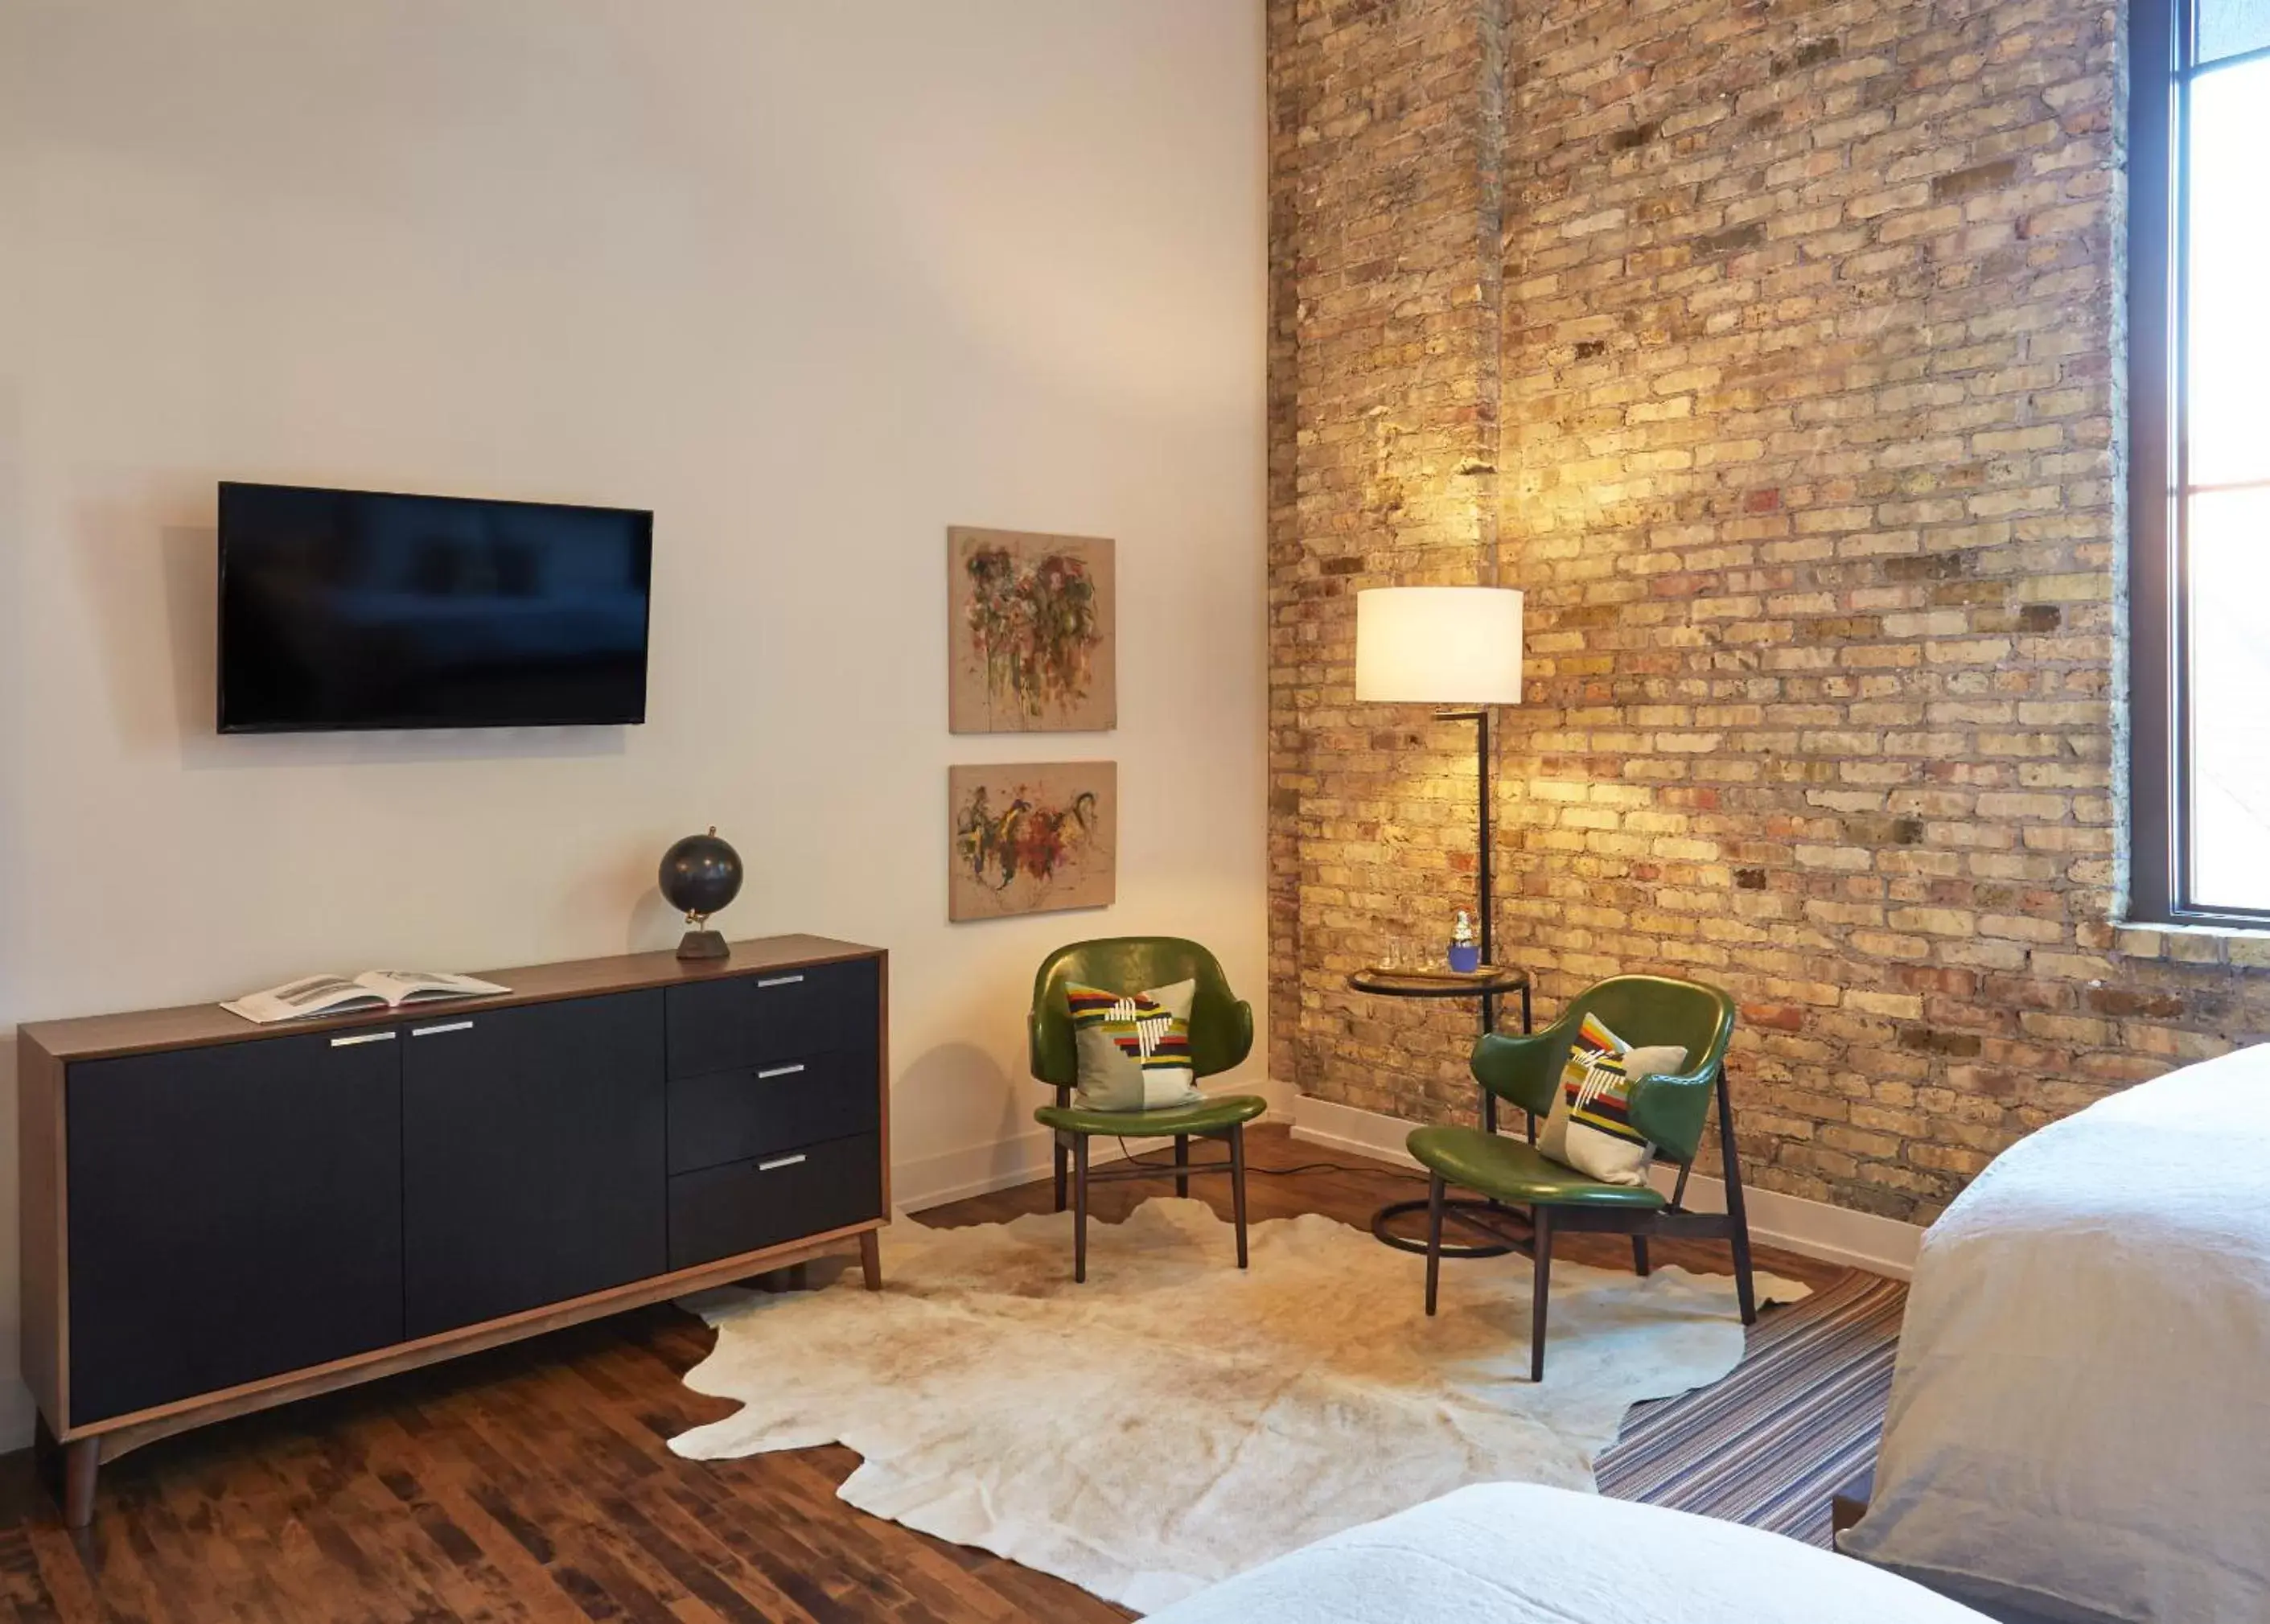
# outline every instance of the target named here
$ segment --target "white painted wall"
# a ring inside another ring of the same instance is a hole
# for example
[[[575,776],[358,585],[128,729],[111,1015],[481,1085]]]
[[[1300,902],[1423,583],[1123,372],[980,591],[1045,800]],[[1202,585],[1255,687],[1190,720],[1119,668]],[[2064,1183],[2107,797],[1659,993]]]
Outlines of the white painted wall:
[[[1264,980],[1264,108],[1260,8],[1214,0],[423,0],[0,1],[0,1083],[11,1094],[15,1022],[224,996],[306,970],[406,962],[468,968],[667,945],[679,927],[652,888],[662,847],[713,820],[744,852],[751,877],[729,934],[807,930],[886,944],[894,953],[894,1123],[902,1198],[946,1190],[1029,1165],[1020,1021],[1032,968],[1052,945],[1082,935],[1170,930],[1209,940],[1259,1009]],[[650,723],[635,730],[221,739],[211,726],[214,482],[224,477],[650,506],[658,516]],[[952,738],[945,730],[945,529],[951,522],[1108,535],[1118,538],[1121,725],[1116,735]],[[1120,902],[1109,911],[952,927],[945,923],[945,781],[949,761],[1085,757],[1121,762]],[[15,1366],[14,1158],[0,1151],[1,1437],[26,1434]]]

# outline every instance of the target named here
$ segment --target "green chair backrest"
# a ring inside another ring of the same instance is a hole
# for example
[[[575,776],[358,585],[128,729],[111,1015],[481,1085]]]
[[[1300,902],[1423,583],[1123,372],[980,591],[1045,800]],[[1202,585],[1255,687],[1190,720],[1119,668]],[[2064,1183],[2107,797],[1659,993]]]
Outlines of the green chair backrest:
[[[1734,1029],[1737,1008],[1730,994],[1707,984],[1655,975],[1630,975],[1603,979],[1574,997],[1549,1029],[1561,1045],[1554,1059],[1555,1076],[1585,1014],[1594,1015],[1620,1038],[1634,1047],[1675,1044],[1686,1049],[1688,1059],[1680,1079],[1667,1086],[1648,1087],[1635,1102],[1635,1125],[1654,1141],[1661,1156],[1682,1164],[1692,1161],[1702,1136],[1715,1082]]]
[[[1035,975],[1028,1027],[1032,1074],[1040,1081],[1063,1088],[1078,1081],[1077,1054],[1065,988],[1072,981],[1119,992],[1139,992],[1194,978],[1198,983],[1190,1020],[1194,1073],[1202,1078],[1234,1069],[1247,1057],[1253,1042],[1251,1006],[1235,997],[1218,961],[1205,947],[1183,938],[1131,937],[1080,941],[1058,949],[1043,961]]]

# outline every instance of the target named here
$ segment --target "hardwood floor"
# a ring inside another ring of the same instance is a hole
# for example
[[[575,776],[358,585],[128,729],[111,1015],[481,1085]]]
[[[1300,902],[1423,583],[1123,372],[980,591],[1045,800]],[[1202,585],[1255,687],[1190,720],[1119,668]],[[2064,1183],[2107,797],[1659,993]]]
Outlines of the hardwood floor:
[[[712,1333],[691,1316],[661,1306],[168,1439],[104,1467],[93,1527],[70,1532],[34,1479],[28,1452],[0,1458],[0,1620],[385,1620],[605,1619],[647,1620],[1094,1620],[1130,1616],[1072,1587],[980,1552],[946,1545],[849,1509],[833,1493],[857,1458],[841,1447],[708,1464],[671,1455],[666,1440],[734,1406],[689,1392],[679,1378],[707,1353]],[[1424,1184],[1388,1168],[1272,1176],[1263,1170],[1325,1160],[1356,1164],[1264,1127],[1249,1135],[1254,1220],[1316,1210],[1361,1225],[1382,1202],[1424,1192]],[[1045,1181],[924,1212],[931,1223],[992,1222],[1051,1205]],[[1092,1210],[1107,1222],[1171,1184],[1129,1182],[1096,1187]],[[1573,1259],[1628,1268],[1629,1250],[1619,1237],[1570,1236],[1562,1245]],[[1658,1242],[1658,1260],[1725,1272],[1724,1247]],[[1762,1249],[1759,1265],[1819,1284],[1841,1270]],[[1192,1185],[1228,1216],[1228,1182],[1216,1175]]]

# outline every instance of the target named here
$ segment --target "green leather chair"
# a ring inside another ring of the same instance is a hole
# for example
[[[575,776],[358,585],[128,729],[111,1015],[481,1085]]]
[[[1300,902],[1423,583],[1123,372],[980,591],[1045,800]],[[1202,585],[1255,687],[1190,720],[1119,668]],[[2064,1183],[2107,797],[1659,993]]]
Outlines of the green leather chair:
[[[1173,938],[1118,938],[1074,943],[1051,953],[1036,972],[1028,1027],[1032,1076],[1054,1090],[1054,1103],[1036,1109],[1035,1116],[1054,1137],[1055,1209],[1065,1211],[1070,1161],[1075,1237],[1075,1280],[1085,1282],[1087,1192],[1090,1180],[1173,1176],[1178,1195],[1188,1196],[1191,1175],[1228,1171],[1232,1182],[1238,1267],[1247,1267],[1246,1201],[1243,1125],[1266,1112],[1267,1101],[1254,1095],[1219,1095],[1189,1106],[1151,1111],[1106,1111],[1079,1109],[1071,1102],[1078,1075],[1076,1045],[1065,988],[1070,982],[1129,993],[1194,979],[1198,983],[1190,1020],[1193,1070],[1199,1079],[1232,1070],[1248,1057],[1253,1041],[1252,1008],[1235,997],[1215,957],[1196,942]],[[1096,1136],[1173,1137],[1176,1166],[1172,1173],[1131,1162],[1090,1173],[1088,1140]],[[1227,1139],[1228,1161],[1191,1164],[1188,1150],[1192,1137]]]
[[[1472,1053],[1471,1071],[1484,1089],[1528,1113],[1527,1139],[1459,1127],[1425,1127],[1410,1133],[1406,1148],[1431,1173],[1425,1312],[1436,1311],[1442,1225],[1446,1186],[1454,1185],[1532,1211],[1533,1279],[1532,1377],[1543,1378],[1552,1239],[1558,1230],[1628,1234],[1637,1273],[1647,1273],[1649,1237],[1724,1238],[1731,1242],[1742,1322],[1754,1324],[1755,1314],[1748,1233],[1724,1062],[1737,1014],[1730,995],[1702,983],[1648,975],[1625,975],[1602,981],[1575,997],[1552,1025],[1532,1035],[1482,1035]],[[1653,1188],[1603,1183],[1547,1157],[1535,1146],[1537,1123],[1549,1112],[1571,1047],[1587,1012],[1635,1047],[1677,1043],[1689,1056],[1686,1072],[1638,1079],[1629,1092],[1629,1120],[1680,1172],[1670,1198]],[[1726,1198],[1725,1213],[1688,1212],[1681,1204],[1715,1092]]]

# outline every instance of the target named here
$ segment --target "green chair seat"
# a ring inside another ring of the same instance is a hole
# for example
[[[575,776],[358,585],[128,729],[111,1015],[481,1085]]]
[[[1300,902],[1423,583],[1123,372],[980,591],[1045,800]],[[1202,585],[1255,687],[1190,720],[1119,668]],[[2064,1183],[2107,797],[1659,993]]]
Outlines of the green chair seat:
[[[1035,1120],[1045,1126],[1070,1133],[1141,1137],[1217,1134],[1235,1125],[1256,1119],[1267,1112],[1269,1101],[1257,1095],[1223,1095],[1185,1106],[1154,1110],[1130,1111],[1088,1109],[1074,1107],[1042,1106],[1034,1111]]]
[[[1406,1143],[1412,1156],[1445,1181],[1510,1204],[1528,1205],[1541,1202],[1557,1205],[1660,1209],[1666,1205],[1664,1196],[1651,1186],[1628,1186],[1600,1183],[1549,1158],[1523,1140],[1461,1127],[1430,1126],[1413,1131]]]

